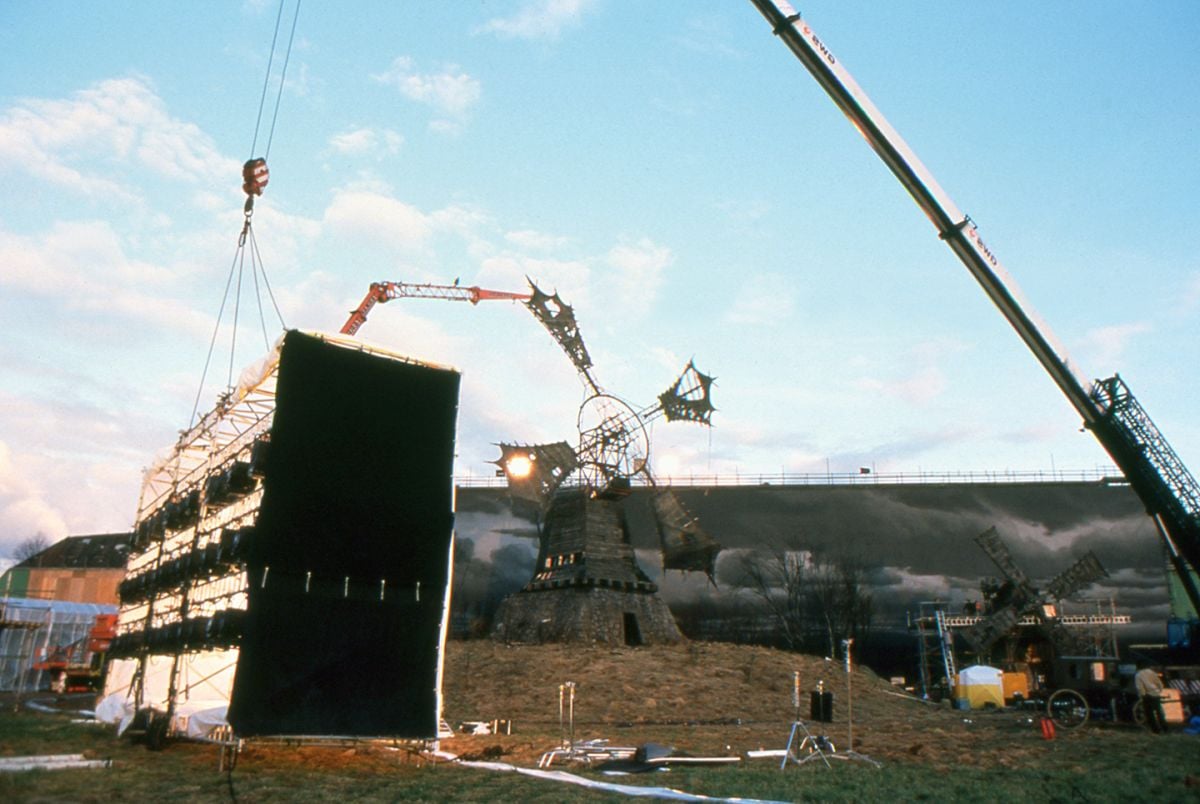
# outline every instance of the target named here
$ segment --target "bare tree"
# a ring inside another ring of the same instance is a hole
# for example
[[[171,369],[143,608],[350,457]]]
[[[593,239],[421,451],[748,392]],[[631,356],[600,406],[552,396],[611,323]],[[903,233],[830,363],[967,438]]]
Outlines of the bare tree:
[[[869,633],[873,612],[873,599],[866,583],[866,567],[861,559],[844,554],[830,557],[813,556],[809,592],[817,625],[822,629],[827,656],[836,656],[839,640],[849,638],[858,641]]]
[[[38,531],[35,535],[29,537],[20,542],[12,551],[13,558],[19,563],[29,559],[41,553],[51,545],[49,538],[42,531]]]
[[[867,585],[866,564],[862,561],[847,555],[828,556],[817,554],[803,548],[798,537],[767,545],[743,555],[738,584],[752,596],[771,620],[789,649],[818,651],[836,657],[839,640],[847,638],[859,640],[868,634],[873,612],[873,600]]]
[[[790,542],[776,542],[742,555],[740,585],[754,597],[765,610],[781,633],[782,638],[789,649],[798,651],[803,646],[808,618],[807,605],[807,556]]]

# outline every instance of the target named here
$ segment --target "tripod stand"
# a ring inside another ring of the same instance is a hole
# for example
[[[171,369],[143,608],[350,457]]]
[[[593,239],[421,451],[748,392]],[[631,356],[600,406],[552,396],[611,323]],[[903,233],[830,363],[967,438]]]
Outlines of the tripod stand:
[[[800,716],[800,690],[799,671],[793,671],[793,693],[794,719],[787,744],[780,767],[782,771],[790,761],[800,766],[818,758],[822,760],[827,768],[831,767],[825,752],[829,751],[832,755],[836,750],[832,743],[823,735],[813,736]],[[807,748],[809,752],[806,756],[798,756]],[[801,739],[797,745],[797,737]]]
[[[862,761],[872,765],[877,768],[882,767],[879,762],[867,756],[853,750],[853,705],[851,667],[851,646],[854,639],[846,639],[841,641],[845,654],[845,663],[847,694],[847,724],[848,731],[847,750],[833,757],[837,759]]]

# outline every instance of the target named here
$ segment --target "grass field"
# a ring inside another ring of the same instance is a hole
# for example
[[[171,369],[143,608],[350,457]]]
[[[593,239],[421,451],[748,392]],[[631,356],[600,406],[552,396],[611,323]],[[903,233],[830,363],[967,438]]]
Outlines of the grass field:
[[[11,802],[190,801],[420,801],[537,802],[625,800],[621,795],[594,792],[561,783],[419,760],[406,752],[377,747],[250,747],[231,774],[219,772],[215,747],[180,742],[159,753],[114,738],[110,730],[68,722],[67,717],[7,710],[0,717],[0,752],[7,755],[78,752],[114,761],[110,769],[35,771],[0,776],[0,800]],[[1160,738],[1130,732],[1131,740],[1059,740],[1026,765],[933,769],[918,763],[887,763],[880,771],[860,763],[835,763],[831,771],[815,762],[781,771],[772,760],[728,768],[690,769],[612,778],[581,770],[580,775],[619,783],[670,787],[701,795],[792,801],[1166,801],[1200,800],[1200,787],[1188,787],[1183,769],[1200,766],[1195,739],[1179,735]]]
[[[705,796],[782,801],[1200,801],[1200,738],[1177,733],[1159,737],[1130,726],[1097,723],[1047,742],[1027,712],[965,713],[906,700],[867,670],[854,670],[855,747],[883,763],[882,769],[851,762],[778,769],[777,760],[757,760],[720,768],[674,768],[668,772],[607,777],[587,768],[567,768],[572,773],[610,783],[667,787]],[[579,685],[577,737],[606,737],[616,744],[667,743],[697,755],[738,754],[755,747],[782,748],[789,734],[788,681],[793,668],[810,680],[822,674],[835,693],[835,721],[826,732],[844,749],[847,725],[842,714],[846,691],[834,668],[818,659],[762,649],[717,645],[628,650],[506,647],[483,642],[451,644],[446,679],[447,716],[450,720],[510,717],[516,724],[512,736],[471,736],[442,741],[444,749],[461,756],[488,753],[514,765],[534,768],[538,755],[558,744],[557,684],[569,678]],[[626,797],[557,782],[423,758],[399,747],[376,743],[320,747],[251,742],[230,774],[219,771],[216,746],[176,741],[159,753],[114,737],[112,730],[8,704],[0,712],[0,756],[76,753],[113,760],[112,768],[0,774],[0,802],[179,801],[452,801],[511,802],[618,801]]]

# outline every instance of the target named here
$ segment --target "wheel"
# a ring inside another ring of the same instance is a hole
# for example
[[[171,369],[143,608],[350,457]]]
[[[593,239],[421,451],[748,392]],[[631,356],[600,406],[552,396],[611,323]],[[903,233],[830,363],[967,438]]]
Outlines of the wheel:
[[[646,469],[650,446],[648,433],[638,413],[626,402],[608,394],[596,394],[585,400],[578,411],[577,424],[580,435],[579,462],[582,476],[600,490],[617,478],[631,478]]]
[[[1052,719],[1057,727],[1068,729],[1078,728],[1088,721],[1089,709],[1087,702],[1079,692],[1069,689],[1062,689],[1053,693],[1048,700],[1046,705],[1047,713]]]
[[[148,749],[152,751],[161,751],[166,747],[169,722],[168,718],[166,714],[156,713],[152,715],[146,730],[146,744]]]
[[[1131,711],[1133,722],[1137,725],[1143,728],[1149,728],[1146,711],[1143,701],[1138,700],[1133,706]]]

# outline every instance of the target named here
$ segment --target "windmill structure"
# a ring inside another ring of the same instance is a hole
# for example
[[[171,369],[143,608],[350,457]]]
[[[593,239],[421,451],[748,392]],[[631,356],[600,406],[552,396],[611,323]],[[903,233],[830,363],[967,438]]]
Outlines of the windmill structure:
[[[501,443],[498,464],[505,473],[512,497],[535,509],[539,527],[539,552],[533,578],[517,593],[505,600],[497,614],[495,636],[510,641],[601,642],[630,645],[679,641],[681,635],[656,586],[636,563],[622,504],[638,478],[649,487],[665,570],[702,570],[712,579],[720,544],[705,531],[674,492],[656,482],[650,470],[650,423],[660,418],[709,425],[713,409],[710,397],[713,378],[700,372],[691,360],[672,384],[650,406],[638,408],[600,387],[571,306],[530,281],[531,293],[525,304],[564,351],[582,380],[586,394],[577,416],[578,438],[575,447],[564,441],[542,444]]]
[[[1042,591],[1034,587],[1027,576],[1013,560],[1011,554],[993,526],[976,537],[976,541],[998,568],[1004,580],[985,585],[985,612],[982,618],[962,632],[967,643],[977,655],[984,656],[998,643],[1013,633],[1019,624],[1028,618],[1041,628],[1056,652],[1060,654],[1082,654],[1087,650],[1078,633],[1064,627],[1059,611],[1060,602],[1108,574],[1094,554],[1090,551],[1051,581]]]

